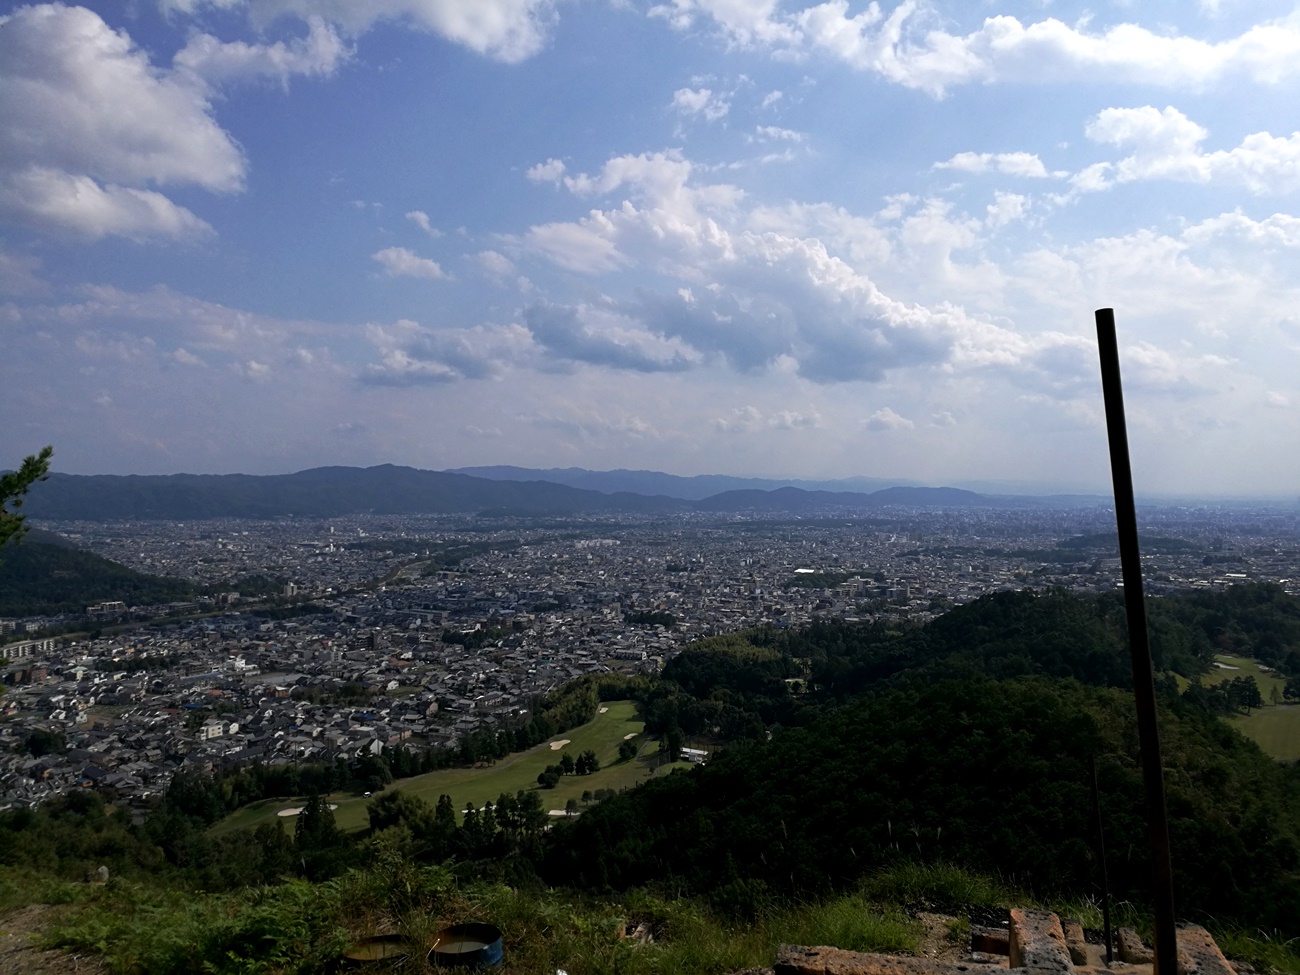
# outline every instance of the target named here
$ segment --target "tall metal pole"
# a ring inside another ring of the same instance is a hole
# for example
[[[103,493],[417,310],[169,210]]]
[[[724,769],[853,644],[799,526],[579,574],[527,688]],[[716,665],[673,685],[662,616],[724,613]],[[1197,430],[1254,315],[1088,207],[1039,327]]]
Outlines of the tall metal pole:
[[[1155,920],[1155,975],[1177,975],[1177,955],[1170,847],[1162,764],[1156,715],[1154,669],[1149,644],[1135,508],[1113,308],[1095,311],[1124,591],[1148,825],[1152,853]]]

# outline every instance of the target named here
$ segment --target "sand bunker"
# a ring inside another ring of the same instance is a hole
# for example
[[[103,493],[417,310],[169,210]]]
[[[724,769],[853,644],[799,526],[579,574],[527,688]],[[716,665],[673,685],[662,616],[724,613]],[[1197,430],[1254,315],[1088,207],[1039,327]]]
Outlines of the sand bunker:
[[[572,740],[566,739],[550,742],[550,747],[552,751],[558,751],[564,746],[571,743]]]
[[[609,707],[601,707],[598,709],[599,713],[607,713],[609,709],[607,708]]]
[[[637,733],[629,733],[624,736],[624,740],[629,740],[635,737]]]
[[[286,818],[299,815],[302,811],[304,807],[287,807],[277,812],[277,816]],[[337,810],[339,805],[330,803],[327,807],[331,810]]]

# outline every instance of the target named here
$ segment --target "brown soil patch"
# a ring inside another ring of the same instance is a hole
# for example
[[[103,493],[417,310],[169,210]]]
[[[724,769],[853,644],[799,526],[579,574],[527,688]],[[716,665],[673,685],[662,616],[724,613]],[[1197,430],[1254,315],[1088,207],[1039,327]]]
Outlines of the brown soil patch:
[[[954,940],[950,934],[950,925],[958,919],[951,916],[927,912],[917,912],[916,919],[925,928],[919,951],[919,957],[949,963],[955,963],[963,960],[968,954],[967,939]]]
[[[106,975],[107,971],[96,956],[76,955],[61,951],[46,951],[39,948],[40,935],[53,919],[56,908],[45,905],[31,905],[0,916],[0,975]]]

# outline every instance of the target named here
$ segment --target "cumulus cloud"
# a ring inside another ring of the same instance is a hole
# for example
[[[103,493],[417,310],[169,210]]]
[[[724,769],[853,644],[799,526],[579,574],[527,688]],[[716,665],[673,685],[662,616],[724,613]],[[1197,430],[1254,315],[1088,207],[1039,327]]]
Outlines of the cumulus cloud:
[[[485,250],[476,255],[476,259],[479,265],[490,275],[497,278],[504,278],[515,273],[515,265],[506,257],[495,250]]]
[[[756,126],[756,137],[762,141],[782,141],[796,143],[801,143],[805,141],[805,134],[797,131],[776,126]]]
[[[686,117],[701,117],[707,121],[716,121],[726,116],[730,110],[730,98],[707,88],[694,89],[682,88],[674,92],[672,107],[680,114]]]
[[[43,228],[69,231],[93,241],[109,235],[140,241],[159,238],[196,238],[212,234],[212,227],[189,210],[175,204],[161,193],[109,184],[102,186],[89,176],[75,175],[44,167],[31,167],[0,178],[0,209],[19,219]]]
[[[1001,81],[1076,82],[1104,78],[1107,83],[1143,83],[1170,87],[1203,86],[1233,75],[1275,85],[1300,73],[1300,27],[1289,19],[1258,25],[1234,37],[1215,42],[1158,33],[1131,22],[1096,31],[1051,18],[1027,24],[1010,15],[990,17],[971,33],[959,34],[932,28],[927,4],[906,0],[887,13],[875,2],[853,15],[848,0],[827,0],[790,12],[782,11],[776,0],[675,0],[652,7],[649,13],[684,31],[700,23],[712,24],[732,46],[767,48],[779,54],[820,53],[903,86],[940,96],[955,85]]]
[[[223,42],[210,34],[195,34],[173,60],[174,67],[191,73],[209,84],[261,77],[277,78],[283,86],[294,75],[325,76],[332,74],[349,55],[348,49],[333,28],[318,17],[312,16],[307,19],[308,36],[287,43],[280,41],[270,44],[250,43],[242,41]]]
[[[558,183],[566,171],[565,163],[557,159],[551,158],[542,163],[537,164],[527,169],[526,176],[531,182],[540,182]]]
[[[392,22],[428,31],[476,52],[510,64],[524,60],[542,50],[555,17],[553,0],[386,0],[382,3],[368,3],[351,0],[159,0],[160,6],[169,11],[189,15],[200,13],[204,8],[246,9],[255,26],[263,27],[279,17],[290,14],[310,23],[314,18],[330,23],[349,36],[359,36],[381,22]]]
[[[52,4],[21,8],[0,21],[0,211],[35,225],[96,238],[111,234],[134,238],[202,236],[211,230],[205,222],[152,187],[193,184],[216,193],[242,190],[246,163],[239,148],[212,118],[205,86],[193,82],[187,72],[157,69],[124,31],[115,31],[91,10]]]
[[[872,414],[866,421],[867,428],[874,431],[885,431],[905,429],[912,429],[915,425],[912,421],[902,416],[889,407],[883,407]]]
[[[367,337],[380,353],[380,362],[369,366],[362,376],[363,382],[370,385],[399,386],[435,385],[465,380],[495,378],[510,368],[528,361],[537,354],[529,331],[518,325],[497,326],[483,325],[467,328],[433,329],[409,320],[401,320],[390,325],[368,325],[365,331]]]
[[[442,232],[432,225],[430,218],[427,213],[417,210],[406,212],[405,218],[416,224],[422,230],[431,237],[437,238],[442,236]]]
[[[995,194],[995,202],[986,207],[986,224],[991,227],[1001,227],[1020,219],[1025,215],[1029,204],[1029,199],[1022,195],[998,191]]]
[[[418,256],[411,250],[401,247],[388,247],[372,254],[372,259],[381,265],[387,277],[410,277],[431,280],[440,280],[449,277],[436,261]]]
[[[566,268],[599,275],[631,266],[673,282],[666,288],[641,287],[634,297],[616,302],[616,310],[633,328],[740,372],[786,369],[818,383],[880,381],[894,369],[1035,369],[1037,357],[1069,341],[1058,336],[1027,342],[1012,329],[982,320],[953,307],[911,304],[889,297],[867,276],[830,248],[889,256],[891,245],[876,225],[829,207],[745,208],[743,195],[730,186],[700,181],[689,161],[676,152],[612,158],[598,173],[564,177],[564,185],[577,195],[610,197],[621,202],[572,221],[536,226],[515,243]],[[921,256],[929,267],[952,268],[950,253],[977,240],[985,222],[950,214],[941,200],[916,207],[900,206],[896,236],[910,259]],[[989,211],[988,225],[1019,218],[1027,205],[1025,198],[1005,193]],[[638,368],[611,355],[602,362],[615,367]],[[971,268],[968,278],[989,277],[982,265]]]
[[[791,410],[778,410],[766,415],[752,404],[732,410],[729,414],[714,418],[713,423],[714,428],[722,432],[736,434],[775,430],[805,430],[822,426],[822,415],[814,409],[805,413]]]
[[[674,372],[689,369],[698,364],[700,356],[683,344],[643,330],[616,312],[584,305],[566,306],[537,302],[524,309],[523,321],[535,340],[549,353],[560,360],[587,363],[640,372]]]
[[[1102,190],[1118,183],[1159,179],[1198,183],[1225,181],[1241,184],[1255,194],[1300,191],[1300,131],[1284,139],[1263,131],[1246,136],[1240,145],[1228,150],[1205,152],[1200,147],[1209,134],[1206,129],[1171,106],[1159,111],[1150,105],[1136,108],[1107,108],[1088,122],[1085,132],[1091,141],[1132,149],[1131,155],[1112,163],[1099,163],[1085,169],[1072,180],[1080,191]]]
[[[1061,172],[1049,172],[1037,155],[1025,152],[989,153],[961,152],[948,160],[934,165],[934,169],[948,169],[973,173],[993,172],[1027,178],[1045,178],[1068,175]]]

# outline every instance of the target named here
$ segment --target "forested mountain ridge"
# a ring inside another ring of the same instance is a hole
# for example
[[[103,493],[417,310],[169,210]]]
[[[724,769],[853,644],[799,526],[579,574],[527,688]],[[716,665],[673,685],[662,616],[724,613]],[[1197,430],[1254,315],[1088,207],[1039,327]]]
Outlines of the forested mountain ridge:
[[[830,507],[870,509],[888,505],[927,506],[985,506],[1009,502],[953,488],[890,487],[870,493],[831,493],[787,487],[772,491],[753,490],[727,491],[695,501],[623,491],[611,493],[542,480],[525,481],[494,479],[389,465],[366,468],[324,467],[282,475],[89,475],[51,474],[27,503],[25,511],[32,519],[75,520],[327,517],[361,513],[396,514],[484,513],[523,516],[613,512],[655,514],[696,510],[722,512],[756,510],[802,512]]]

